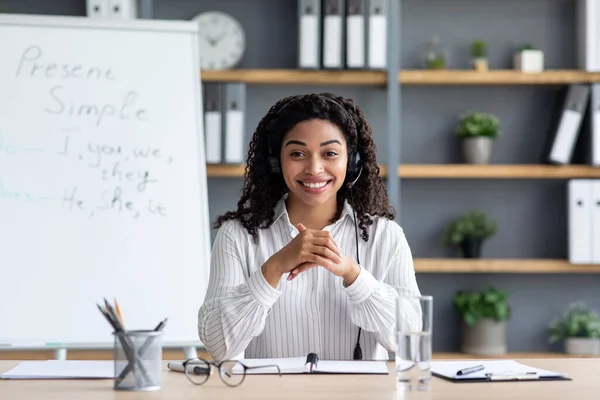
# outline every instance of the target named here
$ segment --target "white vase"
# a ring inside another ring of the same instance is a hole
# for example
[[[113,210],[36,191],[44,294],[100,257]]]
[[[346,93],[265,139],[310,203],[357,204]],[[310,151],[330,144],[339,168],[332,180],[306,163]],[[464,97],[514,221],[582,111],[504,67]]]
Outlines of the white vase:
[[[513,63],[514,69],[529,73],[536,73],[544,71],[544,53],[539,50],[524,50],[514,53],[513,58]]]
[[[564,342],[564,346],[566,354],[579,355],[600,355],[600,339],[596,338],[577,338],[566,338]]]

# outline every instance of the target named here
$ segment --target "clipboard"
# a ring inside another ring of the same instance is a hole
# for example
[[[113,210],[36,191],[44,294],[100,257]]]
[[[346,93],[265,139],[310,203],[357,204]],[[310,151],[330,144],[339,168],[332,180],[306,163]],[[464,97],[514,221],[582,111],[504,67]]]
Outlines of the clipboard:
[[[498,382],[564,381],[570,381],[572,379],[561,373],[533,367],[511,360],[462,360],[460,361],[433,361],[431,364],[431,371],[433,376],[456,383]],[[475,369],[475,372],[459,376],[458,372],[467,369]],[[479,366],[484,368],[474,368]]]

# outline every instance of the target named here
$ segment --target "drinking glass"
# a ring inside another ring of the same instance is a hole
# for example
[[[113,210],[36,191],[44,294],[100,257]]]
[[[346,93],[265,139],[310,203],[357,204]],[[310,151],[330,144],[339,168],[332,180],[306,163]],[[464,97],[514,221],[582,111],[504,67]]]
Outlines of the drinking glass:
[[[433,300],[432,296],[423,296],[399,295],[396,300],[396,316],[397,350],[395,356],[396,363],[397,389],[403,391],[428,390],[430,386],[431,374],[430,366],[432,358],[432,312]]]

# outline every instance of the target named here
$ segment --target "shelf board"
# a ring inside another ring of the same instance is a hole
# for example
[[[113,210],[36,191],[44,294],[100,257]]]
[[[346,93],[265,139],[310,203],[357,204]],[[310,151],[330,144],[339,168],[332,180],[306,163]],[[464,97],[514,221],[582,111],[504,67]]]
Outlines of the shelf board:
[[[283,69],[232,69],[234,70],[210,71],[206,70],[201,72],[201,80],[205,82],[243,82],[247,84],[270,84],[317,85],[385,85],[387,80],[385,71],[367,71],[345,70],[338,71],[332,70],[305,70]]]
[[[398,175],[403,178],[443,179],[454,178],[522,179],[554,179],[589,178],[600,178],[600,168],[582,165],[557,166],[549,165],[479,165],[457,164],[403,164],[398,169]],[[217,177],[221,178],[228,177],[232,178],[244,176],[244,164],[208,164],[206,174],[210,177]],[[386,166],[380,165],[381,176],[386,178],[387,172]]]
[[[593,73],[577,70],[548,70],[538,73],[525,73],[515,70],[492,70],[485,72],[470,70],[402,70],[399,74],[399,80],[402,84],[411,85],[531,85],[585,83],[600,82],[600,73]],[[205,70],[201,71],[201,78],[203,82],[243,82],[247,84],[332,85],[365,85],[384,86],[387,81],[386,71],[352,70],[310,70],[288,69],[232,69],[216,71]]]
[[[245,172],[245,164],[207,164],[207,177],[226,178],[230,178],[243,177]],[[380,176],[384,178],[387,174],[387,169],[384,165],[380,165]]]
[[[426,85],[478,85],[482,84],[489,85],[536,85],[555,84],[588,83],[600,81],[600,73],[593,73],[577,70],[548,70],[538,73],[525,73],[515,70],[490,70],[486,72],[482,72],[471,70],[404,70],[400,72],[400,80],[403,84]]]
[[[504,165],[500,164],[492,165],[454,164],[403,164],[398,169],[398,176],[405,178],[478,178],[501,179],[560,179],[583,178],[600,178],[600,168],[584,165],[526,165]]]
[[[415,271],[418,273],[600,273],[600,265],[574,265],[563,259],[459,259],[418,258],[414,260]]]

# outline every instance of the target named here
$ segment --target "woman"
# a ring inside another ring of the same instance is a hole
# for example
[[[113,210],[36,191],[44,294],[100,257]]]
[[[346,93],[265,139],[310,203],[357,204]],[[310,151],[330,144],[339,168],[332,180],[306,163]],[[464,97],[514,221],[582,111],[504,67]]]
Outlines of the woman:
[[[350,100],[327,93],[292,96],[278,101],[259,123],[250,144],[243,191],[236,210],[228,212],[218,218],[214,226],[219,229],[212,250],[210,282],[204,303],[199,311],[199,336],[214,359],[297,357],[313,352],[326,360],[373,359],[388,359],[388,352],[395,353],[396,294],[419,294],[410,250],[401,227],[395,222],[384,186],[380,178],[371,130],[362,111]],[[418,316],[407,307],[402,323],[417,324]]]

